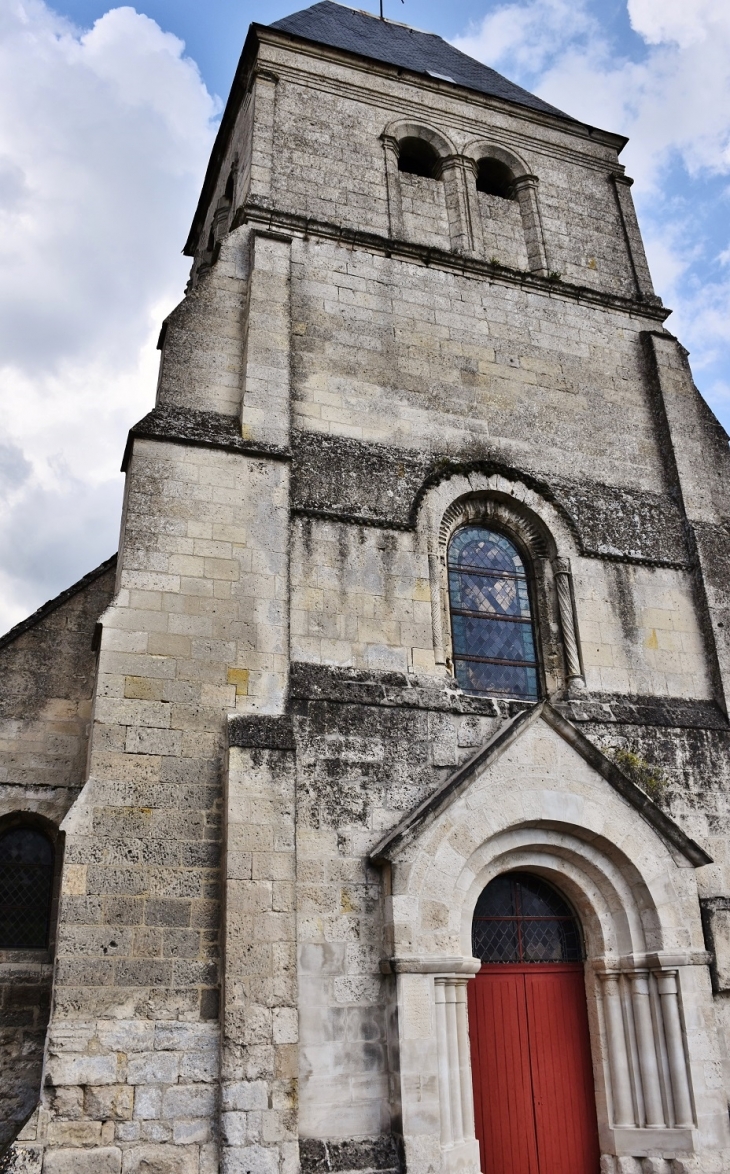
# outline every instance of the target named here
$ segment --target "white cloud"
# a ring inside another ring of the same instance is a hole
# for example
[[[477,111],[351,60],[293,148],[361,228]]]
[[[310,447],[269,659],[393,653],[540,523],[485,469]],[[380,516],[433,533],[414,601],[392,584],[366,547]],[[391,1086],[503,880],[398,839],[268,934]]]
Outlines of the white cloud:
[[[649,45],[642,61],[619,57],[587,0],[525,0],[501,6],[488,14],[478,26],[454,41],[457,47],[531,86],[549,101],[586,122],[629,135],[632,141],[625,157],[645,183],[656,181],[658,171],[673,151],[680,153],[690,172],[703,168],[720,172],[730,169],[730,7],[725,0],[673,0],[630,0],[629,9],[633,26]]]
[[[77,30],[39,0],[11,0],[0,7],[0,392],[4,429],[0,460],[0,567],[0,631],[112,553],[117,542],[121,485],[118,469],[127,428],[152,406],[156,374],[155,342],[160,320],[181,295],[189,264],[180,255],[212,140],[217,107],[179,40],[130,7],[111,9],[88,31]]]
[[[726,37],[730,31],[730,9],[724,0],[628,0],[628,10],[632,27],[650,44],[672,41],[683,47],[707,40],[717,28]]]

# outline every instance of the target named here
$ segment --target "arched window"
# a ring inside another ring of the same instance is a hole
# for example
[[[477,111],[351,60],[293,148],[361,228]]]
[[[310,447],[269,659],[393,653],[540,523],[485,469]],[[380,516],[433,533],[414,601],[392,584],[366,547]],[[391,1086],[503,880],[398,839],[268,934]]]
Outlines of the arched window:
[[[439,156],[433,147],[426,140],[413,136],[409,136],[399,141],[398,167],[399,171],[428,178],[438,178],[439,172]]]
[[[472,953],[485,964],[581,962],[582,958],[581,933],[575,916],[563,897],[549,883],[530,873],[512,872],[496,877],[482,892],[475,908],[472,933]]]
[[[34,827],[12,827],[0,835],[0,948],[46,948],[48,944],[50,913],[54,867],[54,849],[48,837]]]
[[[498,159],[486,157],[479,160],[477,167],[477,175],[476,184],[477,190],[495,196],[506,199],[514,199],[514,177],[509,167]]]
[[[538,699],[537,659],[528,585],[524,563],[514,544],[502,534],[479,526],[464,526],[452,536],[448,552],[448,571],[452,626],[453,656],[457,683],[466,691],[529,700]]]

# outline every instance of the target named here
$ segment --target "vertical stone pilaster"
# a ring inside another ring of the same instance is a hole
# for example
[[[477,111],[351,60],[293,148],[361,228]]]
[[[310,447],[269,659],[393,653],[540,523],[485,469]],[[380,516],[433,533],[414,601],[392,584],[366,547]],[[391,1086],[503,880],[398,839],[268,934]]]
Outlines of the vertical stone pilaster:
[[[674,1109],[674,1125],[681,1127],[693,1127],[693,1115],[678,997],[678,974],[676,970],[665,970],[657,974],[657,982],[661,1003]]]
[[[298,1032],[295,892],[295,784],[293,742],[290,723],[286,718],[236,719],[229,724],[230,743],[224,805],[225,823],[224,905],[221,1112],[221,1153],[223,1174],[239,1174],[252,1170],[260,1174],[286,1174],[298,1168]]]
[[[398,168],[399,146],[397,139],[389,135],[382,135],[384,155],[389,224],[389,234],[392,239],[404,239],[404,230],[401,195]]]
[[[476,180],[478,165],[476,161],[468,156],[461,156],[463,171],[467,214],[469,219],[470,239],[470,248],[474,255],[480,258],[484,257],[484,244],[481,212],[476,185]]]
[[[474,1109],[466,998],[466,987],[469,979],[480,967],[478,960],[469,958],[394,958],[388,963],[397,976],[400,1085],[403,1136],[408,1169],[423,1171],[432,1168],[469,1174],[479,1174],[479,1149],[474,1130]],[[449,965],[454,967],[454,973],[443,972]]]
[[[251,247],[252,251],[247,303],[242,388],[241,425],[243,438],[287,449],[290,441],[291,396],[290,379],[291,325],[290,293],[291,240],[285,237],[256,231],[252,235]]]
[[[266,205],[271,203],[273,192],[274,134],[278,77],[273,71],[258,66],[254,74],[253,90],[253,128],[249,196],[254,202]]]
[[[650,1000],[648,971],[630,972],[631,996],[640,1070],[646,1126],[661,1126],[666,1124],[662,1102],[655,1036]]]
[[[689,554],[696,568],[696,599],[705,633],[717,700],[726,713],[730,710],[730,607],[727,590],[727,567],[730,554],[727,520],[730,515],[730,464],[727,435],[702,399],[694,383],[684,349],[672,335],[647,332],[644,336],[650,366],[651,378],[658,400],[659,440],[666,457],[666,475],[682,506],[685,515]]]
[[[613,1107],[613,1117],[612,1124],[616,1127],[631,1127],[636,1123],[631,1086],[631,1080],[622,1006],[620,980],[618,974],[607,972],[599,974],[606,1027],[609,1066]]]
[[[615,173],[609,176],[615,195],[627,249],[628,257],[638,296],[651,301],[656,301],[656,298],[630,189],[634,180],[623,174]]]
[[[538,178],[533,175],[522,175],[515,178],[514,185],[521,213],[530,270],[540,276],[547,276],[550,271],[538,198]]]
[[[463,158],[459,156],[449,156],[441,161],[441,175],[444,186],[446,207],[449,225],[450,244],[453,251],[461,253],[472,253],[474,249],[471,219],[466,187],[466,177]]]

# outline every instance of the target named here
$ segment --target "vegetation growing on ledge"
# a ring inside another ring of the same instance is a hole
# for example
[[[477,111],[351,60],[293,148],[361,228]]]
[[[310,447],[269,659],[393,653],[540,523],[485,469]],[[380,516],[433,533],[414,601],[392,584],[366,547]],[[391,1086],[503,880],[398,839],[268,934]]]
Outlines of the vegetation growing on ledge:
[[[612,748],[609,752],[613,760],[626,776],[646,793],[656,803],[661,803],[665,797],[668,784],[668,779],[661,769],[645,760],[636,750],[628,747]]]

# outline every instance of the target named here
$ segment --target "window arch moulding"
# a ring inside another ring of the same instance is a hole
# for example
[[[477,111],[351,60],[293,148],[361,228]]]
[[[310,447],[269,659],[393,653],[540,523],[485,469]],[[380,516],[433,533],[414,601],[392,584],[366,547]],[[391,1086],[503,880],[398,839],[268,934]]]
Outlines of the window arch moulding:
[[[406,140],[421,140],[434,150],[437,159],[437,177],[443,184],[443,196],[448,227],[449,249],[458,252],[474,252],[474,245],[471,210],[468,201],[468,183],[465,169],[474,166],[457,151],[453,142],[442,132],[428,125],[410,120],[397,120],[388,124],[380,136],[384,151],[390,235],[392,239],[412,239],[422,242],[428,231],[415,224],[404,208],[402,180],[403,173],[399,171],[400,144]]]
[[[419,515],[420,542],[428,555],[434,659],[441,671],[452,676],[454,658],[451,635],[451,610],[448,575],[448,548],[452,537],[462,526],[475,525],[498,531],[513,541],[527,564],[536,641],[540,695],[551,696],[564,692],[581,691],[585,686],[571,569],[571,555],[577,553],[572,533],[555,508],[521,483],[497,475],[458,475],[432,488],[424,497]]]
[[[485,205],[480,199],[476,187],[476,178],[480,160],[492,159],[509,169],[513,178],[513,187],[519,210],[529,271],[540,276],[549,276],[548,256],[540,211],[538,191],[538,178],[515,152],[489,140],[481,139],[471,141],[465,146],[463,154],[470,164],[474,177],[467,185],[467,194],[471,210],[471,218],[480,228],[482,256],[490,251],[490,241],[494,234],[490,230],[490,225],[484,215]]]

